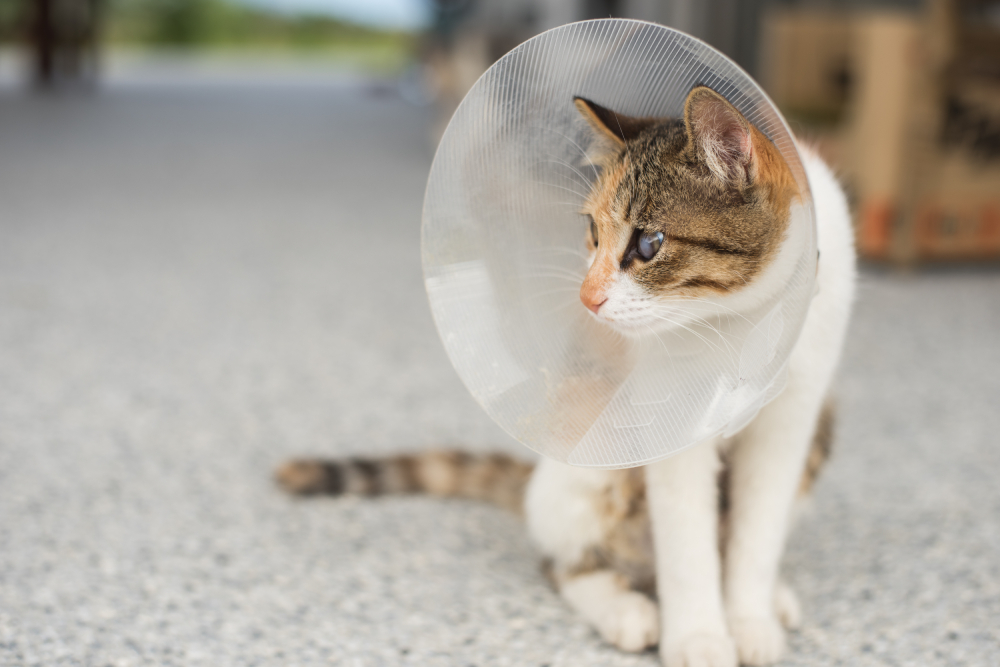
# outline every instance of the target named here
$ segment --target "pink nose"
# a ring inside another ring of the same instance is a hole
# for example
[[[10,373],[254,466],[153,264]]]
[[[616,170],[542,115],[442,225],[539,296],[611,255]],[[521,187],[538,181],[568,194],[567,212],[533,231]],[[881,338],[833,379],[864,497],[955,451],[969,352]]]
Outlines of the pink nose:
[[[606,289],[609,284],[609,278],[613,271],[613,266],[609,263],[609,255],[602,257],[598,257],[589,270],[581,286],[580,293],[581,302],[596,315],[601,307],[607,300],[607,294]]]
[[[582,303],[590,310],[594,313],[597,314],[601,306],[607,301],[607,297],[601,292],[591,292],[585,288],[581,289],[580,298]]]

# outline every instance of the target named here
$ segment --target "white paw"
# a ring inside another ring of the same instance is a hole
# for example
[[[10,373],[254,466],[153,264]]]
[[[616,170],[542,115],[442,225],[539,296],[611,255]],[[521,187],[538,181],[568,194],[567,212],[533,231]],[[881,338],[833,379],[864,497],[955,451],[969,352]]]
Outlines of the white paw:
[[[644,595],[636,592],[629,592],[616,596],[608,605],[608,609],[599,619],[596,625],[599,633],[607,641],[624,651],[639,652],[659,642],[659,613],[657,605]]]
[[[769,665],[777,661],[783,655],[785,648],[785,640],[784,631],[776,617],[743,617],[730,620],[730,630],[737,648],[741,664],[757,667]]]
[[[661,658],[665,667],[737,667],[737,654],[732,640],[727,635],[711,632],[697,632],[675,639],[670,639],[661,643]]]
[[[801,626],[802,616],[801,607],[796,594],[792,588],[786,583],[779,580],[776,586],[774,599],[775,611],[784,628],[792,630],[797,629]]]

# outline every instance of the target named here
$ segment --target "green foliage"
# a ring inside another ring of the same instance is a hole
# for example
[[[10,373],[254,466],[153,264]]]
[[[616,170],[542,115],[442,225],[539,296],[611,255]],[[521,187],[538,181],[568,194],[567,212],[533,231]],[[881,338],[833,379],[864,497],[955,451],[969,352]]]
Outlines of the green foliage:
[[[113,44],[135,46],[207,49],[266,49],[368,53],[382,60],[404,60],[412,50],[415,36],[406,33],[377,30],[344,22],[327,16],[309,15],[290,16],[235,3],[229,0],[111,0],[107,34]]]
[[[151,42],[158,44],[182,46],[190,46],[209,42],[220,37],[227,26],[227,22],[223,12],[229,7],[212,0],[151,0],[150,12],[151,20],[149,37]],[[232,18],[242,18],[237,15]]]
[[[21,17],[22,8],[18,2],[11,0],[0,0],[0,44],[6,41],[13,40]]]

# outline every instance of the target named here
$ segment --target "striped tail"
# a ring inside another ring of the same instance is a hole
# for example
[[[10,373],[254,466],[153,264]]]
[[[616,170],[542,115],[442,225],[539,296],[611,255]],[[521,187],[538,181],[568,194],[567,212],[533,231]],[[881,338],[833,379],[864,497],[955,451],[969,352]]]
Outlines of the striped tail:
[[[353,458],[337,460],[305,459],[288,461],[276,470],[275,478],[279,485],[290,493],[298,495],[333,495],[350,494],[367,496],[423,493],[440,497],[455,497],[485,501],[521,513],[524,490],[534,466],[503,454],[478,455],[453,451],[430,451],[424,453],[378,458]]]
[[[832,449],[835,431],[836,411],[834,402],[829,398],[822,408],[813,438],[812,446],[807,458],[806,464],[800,484],[799,495],[803,496],[810,493],[822,469],[830,457]]]

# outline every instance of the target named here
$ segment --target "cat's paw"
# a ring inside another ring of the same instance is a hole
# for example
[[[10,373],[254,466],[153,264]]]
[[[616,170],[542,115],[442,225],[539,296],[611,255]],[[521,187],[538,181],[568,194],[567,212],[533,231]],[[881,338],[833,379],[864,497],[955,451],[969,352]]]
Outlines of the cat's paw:
[[[631,652],[639,652],[659,643],[659,613],[657,605],[644,595],[634,592],[629,592],[617,596],[609,603],[606,611],[596,622],[598,633],[607,641],[624,651]]]
[[[790,630],[798,629],[801,625],[802,617],[801,607],[795,592],[788,584],[782,581],[778,581],[775,590],[774,602],[775,608],[775,612],[784,627]]]
[[[669,638],[661,643],[660,652],[664,667],[737,667],[737,652],[733,642],[729,637],[723,634],[711,632],[698,632],[677,638]]]
[[[781,624],[776,617],[742,617],[730,620],[730,630],[736,645],[741,664],[756,667],[771,665],[781,658],[785,649],[785,634]]]

